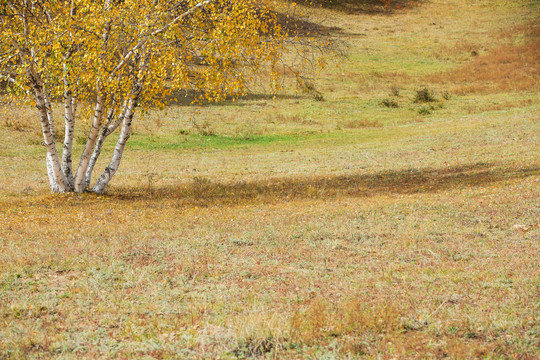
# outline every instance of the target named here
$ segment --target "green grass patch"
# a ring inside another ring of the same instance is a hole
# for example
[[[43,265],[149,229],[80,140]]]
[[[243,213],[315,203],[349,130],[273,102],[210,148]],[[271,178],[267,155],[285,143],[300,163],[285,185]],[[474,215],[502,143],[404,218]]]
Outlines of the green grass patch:
[[[218,149],[241,148],[256,146],[267,146],[276,144],[291,145],[307,140],[314,137],[319,137],[319,134],[307,135],[280,135],[273,134],[269,135],[239,136],[213,135],[183,135],[177,136],[155,135],[134,135],[127,146],[132,149],[143,150],[170,150],[193,149]]]

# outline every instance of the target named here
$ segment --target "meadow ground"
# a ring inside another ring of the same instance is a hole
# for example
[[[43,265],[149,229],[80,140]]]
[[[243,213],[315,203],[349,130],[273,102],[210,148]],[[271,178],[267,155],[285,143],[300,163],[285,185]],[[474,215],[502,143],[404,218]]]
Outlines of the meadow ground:
[[[43,151],[32,111],[9,105],[0,119],[0,326],[0,359],[52,358],[73,359],[118,358],[266,358],[271,359],[441,358],[534,359],[540,357],[540,227],[540,95],[540,10],[538,1],[431,0],[392,11],[374,12],[364,6],[332,7],[315,10],[348,45],[348,57],[317,75],[316,86],[322,97],[288,92],[276,97],[261,95],[195,109],[179,103],[162,112],[151,112],[138,122],[119,171],[106,195],[48,195]]]

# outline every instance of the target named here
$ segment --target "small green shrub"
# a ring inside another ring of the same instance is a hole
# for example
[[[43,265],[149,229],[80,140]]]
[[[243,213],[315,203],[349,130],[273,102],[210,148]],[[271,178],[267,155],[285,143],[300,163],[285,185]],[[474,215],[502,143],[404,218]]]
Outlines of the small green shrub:
[[[433,92],[426,87],[424,88],[416,91],[416,94],[414,99],[414,103],[423,103],[434,102],[437,100],[436,99]]]
[[[398,102],[393,99],[389,98],[386,98],[382,100],[380,104],[382,106],[390,108],[399,108],[399,106]]]
[[[443,92],[442,96],[444,100],[450,100],[451,96],[449,92],[448,91],[444,91],[446,92]]]
[[[432,114],[433,109],[434,110],[433,106],[424,106],[417,110],[420,115],[428,115]]]
[[[312,94],[314,100],[319,101],[323,101],[325,100],[323,94],[317,91],[316,92]]]
[[[192,122],[193,125],[196,131],[199,135],[206,136],[213,136],[217,135],[211,123],[207,120],[205,120],[200,126],[197,122],[193,121]]]

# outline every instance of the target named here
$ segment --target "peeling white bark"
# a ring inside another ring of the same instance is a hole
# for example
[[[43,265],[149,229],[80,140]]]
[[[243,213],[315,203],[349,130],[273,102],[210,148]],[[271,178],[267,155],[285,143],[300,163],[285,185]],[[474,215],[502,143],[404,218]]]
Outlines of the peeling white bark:
[[[112,123],[113,119],[115,115],[115,112],[112,108],[109,112],[106,123],[101,130],[99,137],[96,143],[86,171],[85,178],[85,188],[89,188],[90,186],[92,174],[95,165],[101,153],[103,145],[106,139],[111,133],[115,131],[122,121],[125,115],[127,106],[126,104],[122,113],[114,123]]]
[[[86,171],[85,176],[84,184],[85,188],[89,188],[90,186],[92,174],[93,171],[96,163],[101,153],[102,149],[102,147],[106,138],[105,134],[104,136],[104,131],[102,131],[97,141],[93,151]]]
[[[45,89],[37,74],[33,70],[33,66],[27,70],[29,72],[31,83],[35,93],[36,106],[39,110],[44,140],[43,144],[46,148],[47,152],[46,160],[48,171],[50,185],[52,193],[61,192],[67,192],[69,188],[63,172],[62,172],[58,155],[55,142],[54,123],[52,115],[52,109]]]
[[[54,159],[51,153],[47,152],[46,157],[46,164],[50,187],[52,193],[56,193],[61,192],[60,188],[56,181],[56,178],[54,170]],[[54,121],[50,102],[46,94],[44,97],[48,122],[51,135],[55,140],[55,134]]]
[[[54,173],[54,168],[53,159],[50,153],[47,152],[46,157],[46,164],[48,176],[51,192],[52,193],[57,193],[61,192],[56,180]]]
[[[67,192],[69,188],[63,172],[62,171],[59,159],[53,134],[51,131],[51,127],[48,120],[46,112],[45,105],[38,103],[38,108],[40,111],[40,115],[42,127],[42,131],[44,138],[43,144],[47,151],[47,155],[46,159],[51,189],[52,192]]]
[[[76,100],[73,96],[70,88],[69,75],[67,64],[64,64],[64,106],[65,134],[62,155],[62,169],[70,188],[73,189],[74,185],[74,177],[72,167],[72,152],[74,135],[75,121],[75,110]]]
[[[121,131],[111,161],[102,174],[92,189],[94,193],[103,194],[110,181],[118,169],[121,161],[125,146],[130,136],[131,127],[135,109],[137,105],[137,99],[135,98],[128,103],[124,117]]]
[[[98,96],[94,113],[94,117],[92,125],[85,147],[81,156],[79,164],[76,175],[74,181],[74,191],[80,193],[85,191],[85,177],[92,151],[93,151],[100,129],[104,111],[104,103],[105,99],[100,95]]]
[[[67,192],[69,188],[63,172],[62,171],[57,151],[53,134],[51,132],[51,128],[49,124],[44,104],[38,104],[38,108],[40,111],[40,118],[42,126],[42,131],[44,138],[43,144],[47,151],[47,157],[46,159],[50,183],[52,192]]]

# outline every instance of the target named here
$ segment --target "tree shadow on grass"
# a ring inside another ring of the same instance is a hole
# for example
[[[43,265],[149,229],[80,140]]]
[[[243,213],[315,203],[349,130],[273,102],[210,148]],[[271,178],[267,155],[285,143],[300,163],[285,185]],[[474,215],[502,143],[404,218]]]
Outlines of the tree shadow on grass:
[[[233,205],[249,203],[274,203],[300,199],[327,199],[343,197],[367,197],[382,194],[402,194],[429,193],[457,188],[483,186],[506,180],[524,178],[535,175],[540,175],[540,166],[522,167],[505,167],[492,163],[477,163],[473,164],[439,169],[428,168],[397,171],[386,171],[377,173],[334,176],[319,176],[288,178],[280,178],[232,183],[220,183],[204,177],[194,177],[191,183],[177,186],[168,186],[151,189],[135,188],[115,188],[108,196],[115,199],[129,201],[136,200],[159,201],[175,200],[178,205],[195,205],[200,206],[223,205]]]
[[[308,6],[321,7],[348,14],[390,14],[398,10],[406,8],[422,1],[423,0],[294,0],[299,3]]]
[[[182,91],[178,91],[164,99],[167,104],[174,106],[188,107],[191,106],[198,105],[202,107],[211,107],[228,106],[233,104],[237,106],[247,105],[245,104],[239,104],[238,101],[242,102],[259,101],[271,101],[275,99],[280,100],[300,99],[308,96],[295,94],[282,94],[260,93],[249,93],[243,96],[240,96],[236,98],[230,97],[224,100],[216,102],[208,102],[200,99],[203,94],[202,92],[194,90],[184,90]]]
[[[305,36],[324,37],[332,35],[336,35],[342,33],[343,29],[335,26],[329,26],[322,23],[318,23],[307,17],[306,18],[302,18],[284,13],[275,13],[277,23],[291,36],[298,36],[302,37]]]

